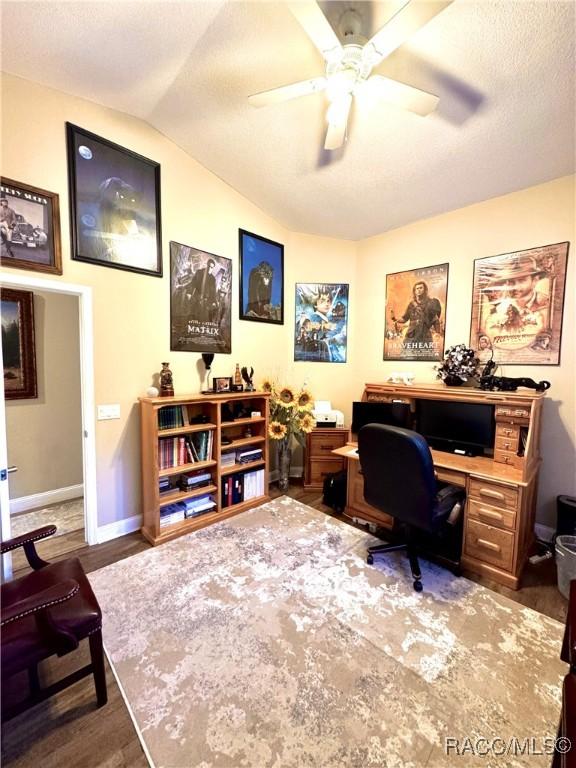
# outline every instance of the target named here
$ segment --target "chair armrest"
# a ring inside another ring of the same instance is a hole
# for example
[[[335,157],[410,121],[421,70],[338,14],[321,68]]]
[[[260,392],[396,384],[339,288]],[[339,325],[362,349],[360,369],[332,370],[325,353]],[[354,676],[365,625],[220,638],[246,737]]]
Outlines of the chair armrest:
[[[10,605],[6,607],[2,606],[0,627],[31,614],[37,613],[56,604],[64,602],[72,598],[79,590],[79,585],[74,579],[67,579],[42,591]]]
[[[55,525],[48,525],[17,537],[2,542],[0,553],[2,555],[23,546],[29,564],[33,569],[37,570],[48,564],[38,556],[35,547],[35,542],[54,534],[57,529]]]

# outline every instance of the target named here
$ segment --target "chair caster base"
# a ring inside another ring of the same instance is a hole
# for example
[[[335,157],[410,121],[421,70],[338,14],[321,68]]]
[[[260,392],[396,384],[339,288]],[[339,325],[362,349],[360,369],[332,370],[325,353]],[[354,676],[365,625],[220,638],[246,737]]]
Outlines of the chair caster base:
[[[373,565],[374,560],[373,559],[373,555],[368,553],[366,561],[368,565]]]
[[[416,592],[422,592],[423,588],[423,586],[420,580],[415,580],[413,583],[413,587]]]

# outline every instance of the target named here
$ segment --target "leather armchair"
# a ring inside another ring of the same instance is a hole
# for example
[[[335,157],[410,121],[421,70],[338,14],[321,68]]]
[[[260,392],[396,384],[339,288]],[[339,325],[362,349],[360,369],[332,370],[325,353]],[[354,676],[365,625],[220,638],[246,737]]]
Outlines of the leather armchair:
[[[2,542],[1,555],[20,547],[24,550],[33,572],[1,585],[0,640],[2,683],[17,674],[27,670],[30,690],[27,699],[11,707],[4,707],[4,695],[2,699],[2,721],[5,721],[90,674],[94,676],[98,707],[107,703],[107,695],[101,627],[102,616],[100,608],[79,560],[71,558],[50,564],[40,558],[35,548],[35,542],[56,532],[56,526],[46,526],[28,534]],[[38,664],[52,655],[62,656],[76,649],[85,637],[89,640],[91,663],[42,689],[38,672]]]
[[[442,539],[451,539],[456,551],[450,559],[454,569],[458,572],[461,547],[461,513],[465,497],[464,489],[453,485],[438,486],[435,476],[432,457],[427,442],[420,434],[404,428],[379,424],[369,424],[360,429],[358,436],[358,447],[359,459],[364,479],[364,499],[373,507],[395,518],[395,529],[401,528],[404,535],[403,543],[382,544],[368,549],[367,563],[372,564],[374,554],[406,549],[412,572],[414,590],[422,591],[421,573],[418,561],[418,551],[434,551],[434,547],[439,544],[442,549]]]

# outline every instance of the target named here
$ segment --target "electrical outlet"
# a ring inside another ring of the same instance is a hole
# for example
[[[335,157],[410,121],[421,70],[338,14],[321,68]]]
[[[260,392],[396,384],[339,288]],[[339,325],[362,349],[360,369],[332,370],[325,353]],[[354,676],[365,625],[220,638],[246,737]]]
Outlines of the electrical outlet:
[[[104,405],[98,405],[97,410],[97,419],[101,420],[120,419],[120,404],[106,404]]]

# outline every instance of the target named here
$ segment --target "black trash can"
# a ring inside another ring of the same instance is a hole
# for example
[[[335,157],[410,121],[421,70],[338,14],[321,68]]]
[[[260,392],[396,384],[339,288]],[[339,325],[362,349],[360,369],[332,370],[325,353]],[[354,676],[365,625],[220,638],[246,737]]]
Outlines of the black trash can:
[[[565,495],[559,495],[557,498],[557,536],[564,535],[576,535],[576,498]]]

